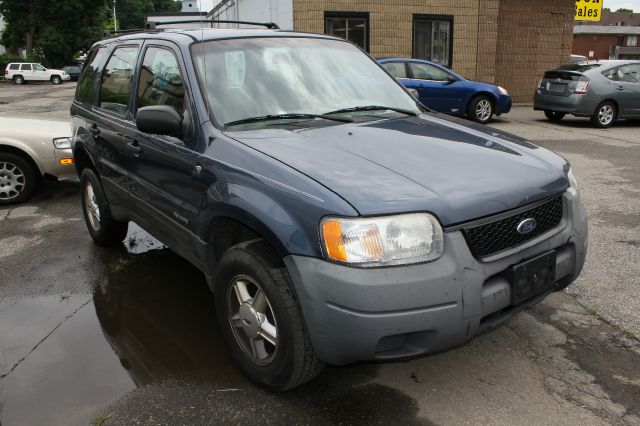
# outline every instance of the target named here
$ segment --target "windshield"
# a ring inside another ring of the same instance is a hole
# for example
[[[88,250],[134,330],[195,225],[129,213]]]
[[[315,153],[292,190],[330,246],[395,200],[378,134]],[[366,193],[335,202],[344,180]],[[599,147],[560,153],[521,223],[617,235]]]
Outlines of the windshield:
[[[194,61],[214,119],[220,124],[231,123],[254,117],[279,116],[286,114],[309,114],[320,115],[349,108],[371,106],[383,106],[420,113],[415,101],[371,59],[350,43],[333,40],[309,38],[273,38],[249,38],[211,41],[194,45],[193,50]],[[368,110],[367,114],[383,114],[389,111],[382,109]]]

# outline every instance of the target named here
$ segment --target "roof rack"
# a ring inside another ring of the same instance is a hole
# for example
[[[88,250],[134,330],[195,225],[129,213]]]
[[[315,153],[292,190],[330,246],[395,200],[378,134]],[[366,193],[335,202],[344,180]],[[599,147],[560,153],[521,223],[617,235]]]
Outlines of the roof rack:
[[[212,23],[223,24],[237,24],[248,25],[263,26],[269,29],[281,29],[276,23],[272,22],[266,22],[266,23],[246,21],[230,20],[178,20],[176,21],[151,21],[146,23],[145,28],[148,30],[155,30],[159,25],[182,24]]]
[[[113,36],[121,34],[126,34],[138,32],[145,31],[145,29],[129,29],[127,30],[105,30],[103,34],[103,39],[112,37]]]

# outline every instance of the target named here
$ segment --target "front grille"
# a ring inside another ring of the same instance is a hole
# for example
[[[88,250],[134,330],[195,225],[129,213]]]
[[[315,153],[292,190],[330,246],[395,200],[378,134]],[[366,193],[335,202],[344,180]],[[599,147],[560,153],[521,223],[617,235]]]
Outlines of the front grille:
[[[560,195],[548,201],[532,208],[492,222],[481,225],[463,228],[463,233],[474,256],[482,258],[521,244],[557,226],[561,222],[563,211],[562,196]],[[532,218],[536,220],[537,225],[533,231],[523,235],[516,230],[518,226],[524,219]]]

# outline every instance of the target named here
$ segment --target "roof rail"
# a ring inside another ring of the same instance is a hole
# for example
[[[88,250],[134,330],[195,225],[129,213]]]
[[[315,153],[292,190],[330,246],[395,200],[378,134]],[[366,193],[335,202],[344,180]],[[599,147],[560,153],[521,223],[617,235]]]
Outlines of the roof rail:
[[[246,21],[230,20],[178,20],[176,21],[151,21],[146,23],[145,28],[149,30],[154,30],[160,25],[179,24],[183,24],[190,23],[188,24],[207,23],[231,24],[254,25],[259,26],[263,26],[270,29],[281,29],[276,23],[272,22],[266,22],[266,23]]]
[[[147,29],[129,29],[127,30],[105,30],[103,34],[103,39],[109,38],[116,35],[122,34],[126,34],[144,31]]]

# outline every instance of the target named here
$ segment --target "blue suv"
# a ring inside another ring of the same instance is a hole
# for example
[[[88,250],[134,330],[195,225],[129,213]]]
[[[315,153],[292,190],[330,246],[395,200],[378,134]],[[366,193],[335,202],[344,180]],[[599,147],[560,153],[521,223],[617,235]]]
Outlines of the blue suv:
[[[388,58],[379,60],[383,67],[406,87],[415,91],[420,101],[429,108],[435,111],[460,116],[465,116],[471,120],[485,124],[489,122],[494,114],[498,116],[509,112],[512,106],[512,100],[506,89],[498,85],[468,80],[440,65],[424,60],[414,59]]]
[[[248,378],[272,390],[290,389],[313,378],[326,363],[340,365],[362,360],[391,360],[442,351],[470,340],[570,284],[584,267],[587,239],[587,217],[568,161],[519,137],[426,110],[373,59],[349,42],[329,36],[280,31],[271,23],[264,29],[146,30],[108,38],[95,44],[88,55],[71,109],[75,162],[82,187],[81,200],[88,231],[98,245],[121,244],[132,220],[202,271],[215,295],[217,320],[232,355]]]

